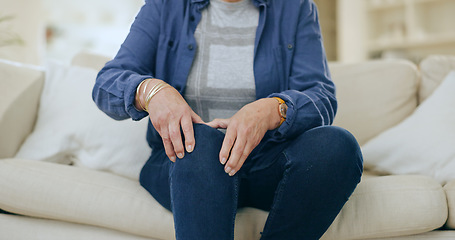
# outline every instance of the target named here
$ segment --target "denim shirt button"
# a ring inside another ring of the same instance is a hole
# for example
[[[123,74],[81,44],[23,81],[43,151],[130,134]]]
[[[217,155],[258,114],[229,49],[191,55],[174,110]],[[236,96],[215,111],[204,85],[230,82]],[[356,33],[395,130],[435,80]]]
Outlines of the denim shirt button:
[[[189,44],[188,47],[189,50],[193,50],[193,45],[191,44]]]
[[[289,50],[292,50],[293,49],[293,45],[292,44],[288,44],[288,46],[287,46]]]
[[[194,20],[195,22],[195,17],[194,16],[190,16],[189,20],[193,22]]]

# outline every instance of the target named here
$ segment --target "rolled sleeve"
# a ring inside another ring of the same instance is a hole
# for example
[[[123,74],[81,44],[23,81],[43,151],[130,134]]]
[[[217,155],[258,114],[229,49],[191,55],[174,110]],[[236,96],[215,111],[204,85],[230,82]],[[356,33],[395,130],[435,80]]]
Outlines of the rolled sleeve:
[[[160,17],[161,1],[152,1],[148,0],[141,9],[131,27],[131,30],[116,56],[113,60],[107,63],[98,75],[92,93],[92,98],[100,109],[113,119],[120,120],[131,118],[136,121],[148,116],[147,112],[136,109],[134,104],[135,100],[136,89],[140,82],[148,78],[153,78],[154,74],[153,68],[156,64],[156,55],[160,30]]]
[[[272,94],[268,97],[278,97],[284,100],[288,106],[287,117],[281,126],[277,129],[273,133],[276,138],[292,138],[312,128],[320,126],[332,124],[337,110],[337,101],[335,95],[335,88],[330,75],[321,36],[316,6],[313,1],[301,1],[301,10],[296,39],[295,51],[293,57],[292,66],[289,79],[289,89],[279,93]]]

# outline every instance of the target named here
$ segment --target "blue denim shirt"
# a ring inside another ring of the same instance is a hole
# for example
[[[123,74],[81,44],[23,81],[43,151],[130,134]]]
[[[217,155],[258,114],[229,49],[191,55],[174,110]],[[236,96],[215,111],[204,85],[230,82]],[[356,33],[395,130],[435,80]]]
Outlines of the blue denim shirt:
[[[260,13],[255,43],[254,62],[254,71],[257,99],[268,97],[281,97],[288,106],[287,119],[278,129],[268,132],[268,136],[277,142],[297,136],[307,130],[318,126],[329,125],[333,122],[337,107],[335,95],[335,87],[331,79],[323,46],[316,6],[312,0],[252,0]],[[165,81],[174,87],[182,94],[185,89],[187,78],[194,59],[197,46],[194,33],[201,18],[201,11],[211,2],[208,0],[147,0],[137,16],[126,39],[115,58],[106,64],[98,75],[93,91],[93,98],[99,108],[111,117],[117,120],[129,118],[139,120],[148,115],[145,111],[138,111],[134,106],[136,88],[141,81],[147,78],[157,78]],[[161,138],[150,123],[147,138],[151,146],[161,143]]]

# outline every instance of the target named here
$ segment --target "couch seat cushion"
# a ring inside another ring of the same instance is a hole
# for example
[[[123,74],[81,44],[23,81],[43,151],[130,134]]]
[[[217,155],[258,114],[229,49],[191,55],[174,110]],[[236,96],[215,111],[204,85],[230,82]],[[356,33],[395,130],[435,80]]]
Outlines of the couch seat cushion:
[[[0,209],[28,216],[85,224],[113,229],[146,237],[162,239],[174,239],[173,217],[171,213],[159,205],[140,184],[136,181],[113,174],[90,169],[52,163],[17,159],[0,160]],[[264,225],[267,213],[263,211],[249,208],[239,211],[236,221],[236,239],[257,239]]]
[[[34,218],[22,216],[16,216],[0,214],[0,225],[1,239],[20,240],[70,240],[151,240],[155,240],[150,238],[146,238],[117,231],[108,229],[85,225],[52,220]]]
[[[392,176],[383,176],[377,177],[369,176],[363,179],[354,192],[335,221],[322,239],[363,239],[402,236],[424,233],[438,228],[444,225],[447,218],[447,206],[445,194],[440,184],[431,178],[425,176],[413,175],[396,175]]]
[[[444,189],[446,193],[448,205],[448,219],[446,224],[446,228],[447,227],[451,229],[455,229],[455,180],[448,182],[444,187]]]
[[[17,159],[0,160],[0,209],[29,216],[79,223],[109,228],[142,236],[161,239],[174,239],[172,214],[162,207],[135,181],[112,174],[94,170],[44,162],[29,161]],[[447,208],[445,194],[440,185],[430,178],[422,176],[388,176],[386,177],[370,177],[363,180],[328,231],[323,239],[337,239],[383,237],[422,233],[442,226],[447,218]],[[250,208],[240,209],[237,216],[235,233],[237,239],[259,239],[267,216],[266,212]]]
[[[441,230],[437,230],[425,233],[416,235],[411,235],[399,237],[383,238],[376,238],[372,240],[431,240],[451,240],[455,239],[455,231]]]

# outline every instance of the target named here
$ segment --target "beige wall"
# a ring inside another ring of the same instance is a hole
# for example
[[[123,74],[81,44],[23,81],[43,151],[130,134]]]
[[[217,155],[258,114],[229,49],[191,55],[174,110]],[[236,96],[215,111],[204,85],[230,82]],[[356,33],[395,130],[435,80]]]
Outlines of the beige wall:
[[[144,4],[144,0],[46,0],[42,0],[45,7],[46,24],[51,30],[54,33],[47,46],[47,57],[54,59],[58,59],[68,64],[76,54],[82,51],[87,51],[112,57],[115,55],[129,31],[130,26],[140,8]]]
[[[24,63],[28,64],[39,65],[43,63],[45,47],[45,32],[42,3],[38,0],[0,0],[0,17],[5,16],[13,16],[13,20],[2,22],[0,24],[0,38],[7,38],[10,33],[18,35],[23,41],[23,45],[13,45],[0,47],[0,58]]]
[[[316,5],[317,4],[319,12],[319,17],[324,43],[325,48],[327,57],[329,61],[333,61],[337,60],[337,0],[315,0]]]
[[[338,40],[337,45],[338,61],[345,62],[358,62],[366,60],[368,58],[366,48],[367,48],[366,37],[366,14],[367,16],[366,7],[366,0],[338,0],[337,18]]]

